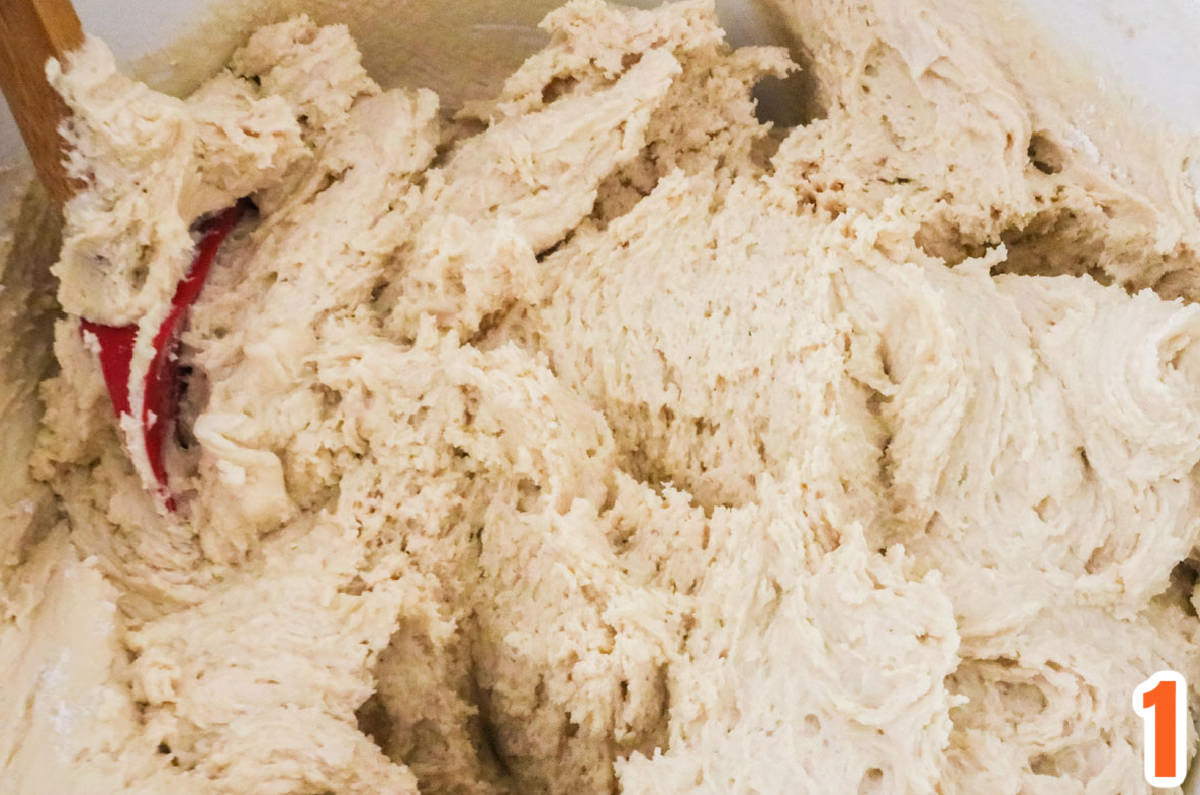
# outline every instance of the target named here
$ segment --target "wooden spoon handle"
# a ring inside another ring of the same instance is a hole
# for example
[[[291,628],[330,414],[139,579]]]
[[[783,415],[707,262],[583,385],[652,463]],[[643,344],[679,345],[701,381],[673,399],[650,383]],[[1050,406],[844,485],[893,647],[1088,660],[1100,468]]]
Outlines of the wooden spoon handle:
[[[58,131],[59,123],[69,114],[65,104],[47,81],[45,67],[49,57],[62,59],[66,54],[82,45],[84,37],[79,20],[70,0],[0,0],[0,84],[39,176],[53,197],[61,204],[71,197],[74,190],[63,163],[65,144]]]

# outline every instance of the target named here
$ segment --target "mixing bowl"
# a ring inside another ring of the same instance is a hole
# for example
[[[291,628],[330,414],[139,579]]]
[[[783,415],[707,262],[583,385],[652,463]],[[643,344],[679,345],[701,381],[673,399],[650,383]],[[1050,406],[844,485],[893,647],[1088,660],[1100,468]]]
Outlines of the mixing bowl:
[[[535,24],[559,0],[459,0],[449,3],[430,0],[127,0],[77,0],[85,29],[104,38],[127,67],[155,87],[181,94],[214,70],[255,26],[305,10],[321,23],[346,22],[361,46],[368,69],[383,85],[427,86],[437,91],[450,111],[469,100],[486,96],[545,38]],[[995,29],[995,38],[1007,44],[1013,70],[1038,68],[1037,52],[1050,48],[1063,52],[1064,70],[1048,78],[1065,86],[1098,85],[1130,111],[1121,118],[1100,114],[1082,98],[1073,115],[1083,145],[1100,159],[1124,146],[1122,162],[1136,164],[1137,130],[1173,126],[1186,136],[1200,132],[1200,57],[1192,44],[1200,37],[1200,6],[1192,0],[969,0],[927,0],[947,14]],[[4,519],[6,489],[12,485],[11,473],[27,447],[37,407],[33,385],[46,361],[47,325],[43,322],[0,344],[0,434],[8,465],[0,463],[0,522]],[[720,0],[718,8],[733,43],[786,44],[804,64],[804,33],[780,27],[768,4]],[[763,114],[787,123],[803,121],[815,106],[816,82],[805,74],[765,87],[760,97]],[[6,114],[0,120],[0,160],[19,162],[22,147]],[[20,300],[0,293],[0,312],[21,312]],[[24,284],[21,295],[49,294],[46,278],[36,290]],[[1191,189],[1200,184],[1200,158],[1192,167]],[[14,275],[0,272],[0,281],[7,285]],[[0,187],[17,182],[0,179]]]
[[[77,0],[76,5],[86,30],[105,39],[117,56],[155,87],[184,92],[219,65],[254,26],[302,10],[324,22],[348,22],[364,53],[369,70],[383,84],[405,83],[433,87],[449,105],[484,94],[544,40],[536,22],[559,0],[336,0]],[[1200,33],[1200,4],[1185,0],[974,0],[960,5],[960,13],[980,14],[980,24],[988,24],[984,14],[1004,16],[1028,27],[1029,38],[1063,50],[1109,89],[1131,95],[1149,117],[1160,115],[1190,130],[1200,130],[1200,55],[1193,44]],[[800,44],[796,36],[776,25],[767,0],[717,0],[718,11],[733,43]],[[0,163],[20,156],[21,145],[5,109],[0,107]],[[164,46],[181,41],[186,43],[164,55]],[[652,6],[659,0],[634,0],[633,5]]]

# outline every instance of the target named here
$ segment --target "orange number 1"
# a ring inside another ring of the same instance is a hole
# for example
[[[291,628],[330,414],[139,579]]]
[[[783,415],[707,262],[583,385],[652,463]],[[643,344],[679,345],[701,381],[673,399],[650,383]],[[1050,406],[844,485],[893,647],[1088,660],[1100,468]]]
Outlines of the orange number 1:
[[[1144,769],[1146,781],[1153,787],[1176,787],[1182,784],[1186,773],[1186,684],[1182,675],[1174,671],[1159,671],[1138,686],[1133,693],[1133,710],[1144,721]]]

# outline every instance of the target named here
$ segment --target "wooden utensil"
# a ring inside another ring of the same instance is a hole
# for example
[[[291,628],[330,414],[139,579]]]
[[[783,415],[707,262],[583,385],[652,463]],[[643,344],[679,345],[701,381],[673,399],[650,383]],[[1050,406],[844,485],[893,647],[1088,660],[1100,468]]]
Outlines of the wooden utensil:
[[[116,415],[136,415],[141,431],[140,438],[126,436],[129,455],[148,464],[153,483],[147,482],[161,498],[160,504],[170,512],[176,507],[169,485],[164,453],[174,428],[182,384],[176,349],[191,304],[196,300],[221,243],[241,218],[244,208],[242,204],[197,223],[201,239],[191,268],[178,286],[166,317],[152,335],[154,357],[137,372],[132,369],[135,346],[144,330],[137,325],[110,327],[81,318],[81,333],[92,336],[98,346],[99,361]],[[0,0],[0,88],[4,93],[41,181],[60,206],[68,201],[79,186],[67,174],[64,161],[68,148],[58,129],[70,111],[47,80],[45,66],[50,58],[62,59],[85,42],[81,26],[70,0]]]
[[[58,203],[64,203],[75,191],[63,165],[65,145],[58,131],[59,124],[69,112],[62,99],[48,84],[45,68],[49,58],[60,59],[83,44],[84,36],[78,16],[69,0],[0,0],[0,84],[40,179]]]

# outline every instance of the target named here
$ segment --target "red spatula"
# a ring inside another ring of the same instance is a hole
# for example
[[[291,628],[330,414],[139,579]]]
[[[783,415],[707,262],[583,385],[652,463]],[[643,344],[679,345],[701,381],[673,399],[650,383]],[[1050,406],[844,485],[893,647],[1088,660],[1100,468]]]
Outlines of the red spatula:
[[[131,373],[131,362],[139,330],[137,326],[114,327],[83,320],[83,333],[94,335],[98,343],[102,370],[117,416],[132,414],[130,385],[144,384],[144,399],[139,420],[147,458],[168,510],[175,510],[175,503],[169,489],[164,456],[167,442],[174,428],[181,392],[181,377],[177,354],[179,336],[185,326],[189,307],[196,301],[221,243],[237,224],[242,213],[240,205],[198,223],[202,236],[190,269],[178,286],[166,318],[159,327],[154,339],[154,355],[146,372]]]
[[[242,208],[236,207],[198,222],[199,242],[192,266],[177,288],[168,312],[153,339],[154,353],[147,369],[131,373],[134,346],[139,332],[137,326],[113,327],[82,320],[83,333],[96,337],[101,367],[117,416],[131,415],[131,389],[145,389],[139,418],[141,439],[125,437],[129,445],[143,447],[164,506],[173,512],[175,505],[170,489],[163,455],[174,428],[180,394],[180,371],[177,360],[178,339],[190,307],[198,297],[221,242],[237,224]],[[59,204],[65,204],[80,186],[71,181],[64,166],[65,145],[58,127],[69,111],[60,97],[47,82],[45,68],[48,58],[60,59],[83,44],[84,34],[70,0],[0,0],[0,84],[41,181]]]

